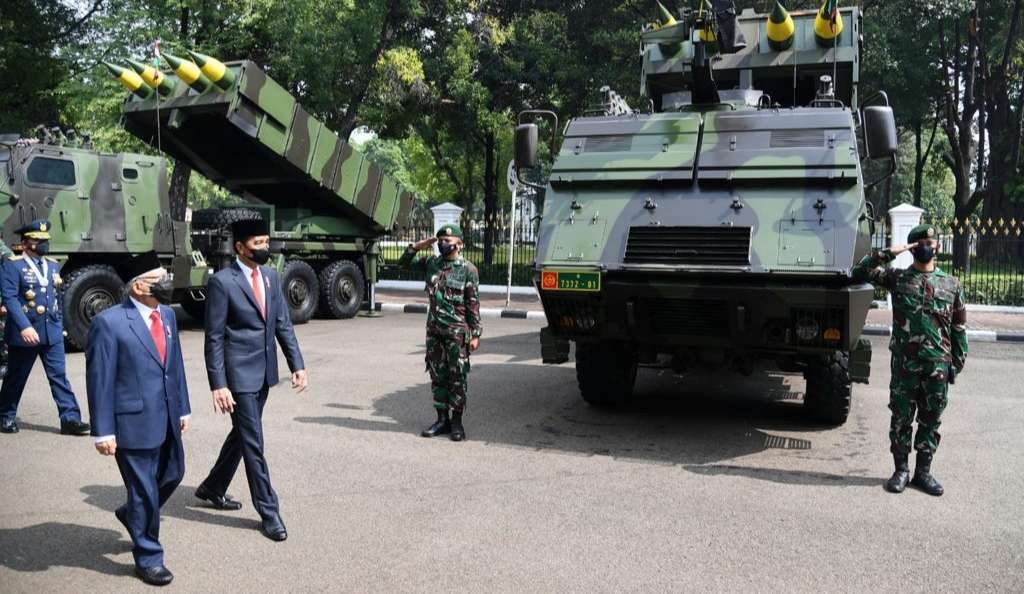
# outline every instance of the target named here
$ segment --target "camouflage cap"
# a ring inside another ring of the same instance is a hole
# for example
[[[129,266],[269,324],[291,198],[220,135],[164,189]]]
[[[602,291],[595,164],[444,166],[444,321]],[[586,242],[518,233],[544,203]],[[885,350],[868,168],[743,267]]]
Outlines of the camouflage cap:
[[[932,239],[936,237],[936,231],[933,225],[922,224],[915,227],[909,232],[907,241],[910,243],[914,243],[922,239]]]
[[[44,219],[36,219],[30,223],[19,228],[14,232],[25,238],[40,240],[46,240],[50,239],[50,222]]]
[[[436,235],[438,238],[447,237],[454,237],[459,239],[463,239],[463,233],[459,225],[453,224],[447,224],[438,229]]]

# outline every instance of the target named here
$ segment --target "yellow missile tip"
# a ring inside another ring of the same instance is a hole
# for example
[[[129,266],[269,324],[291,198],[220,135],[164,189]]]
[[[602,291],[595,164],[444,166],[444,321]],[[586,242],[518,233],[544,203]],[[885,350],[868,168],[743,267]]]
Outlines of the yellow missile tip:
[[[210,56],[197,52],[191,50],[187,50],[194,61],[200,68],[201,72],[213,83],[222,89],[227,90],[234,84],[235,76],[233,72],[222,62]]]
[[[102,62],[106,67],[125,88],[138,96],[142,98],[146,98],[150,95],[150,90],[145,84],[142,78],[132,70],[107,62]]]

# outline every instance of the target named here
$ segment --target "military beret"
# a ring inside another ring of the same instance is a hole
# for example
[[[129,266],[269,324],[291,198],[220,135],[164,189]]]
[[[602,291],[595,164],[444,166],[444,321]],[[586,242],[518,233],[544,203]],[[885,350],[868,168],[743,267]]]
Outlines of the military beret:
[[[936,238],[937,234],[934,226],[923,224],[915,227],[909,232],[908,239],[908,243],[914,243],[922,239],[931,239]]]
[[[123,282],[127,283],[140,276],[157,269],[162,268],[160,261],[155,251],[152,250],[139,254],[121,261],[115,268],[118,275]]]
[[[50,239],[50,222],[44,219],[36,219],[30,223],[19,228],[14,232],[24,237],[25,238],[36,239]]]
[[[460,227],[454,224],[447,224],[438,229],[436,235],[438,238],[445,237],[454,237],[459,239],[463,239],[463,233]]]
[[[234,222],[231,226],[232,234],[235,241],[244,241],[251,237],[265,235],[269,235],[269,224],[261,218],[259,219],[251,219]]]

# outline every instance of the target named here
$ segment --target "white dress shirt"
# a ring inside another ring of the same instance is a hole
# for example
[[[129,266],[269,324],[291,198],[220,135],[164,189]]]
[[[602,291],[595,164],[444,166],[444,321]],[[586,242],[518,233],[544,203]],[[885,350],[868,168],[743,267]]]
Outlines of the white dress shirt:
[[[260,267],[258,266],[254,268],[247,266],[242,260],[236,256],[237,263],[245,275],[247,281],[251,287],[252,281],[252,274],[253,270],[256,270],[258,283],[261,288],[261,293],[263,301],[263,308],[264,316],[267,309],[267,291],[265,282]]]
[[[153,311],[159,311],[156,309],[148,306],[140,302],[133,297],[129,296],[129,298],[149,327],[151,327],[150,317]],[[115,441],[116,435],[106,435],[106,436],[95,437],[95,443],[99,443],[109,441]],[[180,417],[181,422],[182,421],[189,419],[191,415],[185,415]]]

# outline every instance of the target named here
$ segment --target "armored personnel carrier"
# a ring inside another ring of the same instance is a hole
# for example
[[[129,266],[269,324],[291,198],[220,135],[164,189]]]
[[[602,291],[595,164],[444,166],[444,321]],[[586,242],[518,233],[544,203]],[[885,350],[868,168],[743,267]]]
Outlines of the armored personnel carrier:
[[[49,219],[52,225],[49,255],[61,262],[64,282],[63,321],[69,346],[83,349],[92,318],[101,311],[123,299],[123,285],[113,266],[127,255],[155,250],[168,269],[174,272],[177,298],[183,298],[191,288],[204,286],[209,271],[202,254],[192,250],[187,222],[171,216],[166,159],[133,153],[112,154],[95,151],[87,139],[55,129],[37,128],[36,137],[26,138],[13,134],[0,136],[0,218],[3,222],[0,238],[10,246],[19,242],[15,230],[37,218]]]
[[[545,194],[535,267],[537,284],[548,323],[541,336],[545,363],[566,362],[571,340],[576,343],[576,368],[580,393],[589,404],[606,405],[622,402],[631,395],[638,365],[666,365],[680,371],[717,368],[749,374],[755,367],[803,374],[807,382],[804,405],[814,419],[835,425],[845,422],[850,409],[852,381],[868,382],[870,345],[860,337],[873,294],[871,286],[851,282],[850,269],[868,251],[874,216],[864,188],[880,180],[865,180],[863,159],[886,159],[895,166],[896,135],[891,108],[886,105],[863,106],[858,97],[862,13],[856,7],[835,9],[831,0],[821,10],[787,13],[779,4],[772,14],[733,13],[731,0],[716,0],[710,10],[669,12],[659,5],[662,17],[642,33],[642,89],[650,104],[637,111],[607,88],[599,114],[575,118],[566,125],[546,183],[536,184]],[[540,112],[523,112],[516,133],[517,165],[524,179],[537,174],[539,129],[533,118]]]
[[[164,71],[130,60],[125,67],[109,64],[112,73],[132,92],[122,106],[124,129],[244,199],[245,207],[197,211],[192,218],[192,240],[215,270],[234,261],[230,223],[241,218],[261,216],[271,222],[271,251],[282,275],[282,286],[295,323],[307,322],[318,310],[324,317],[347,318],[356,314],[376,280],[378,258],[377,239],[407,219],[414,197],[377,165],[306,111],[287,90],[249,60],[223,63],[209,56],[190,51],[191,60],[163,54],[171,69]],[[204,293],[198,289],[188,293],[181,304],[191,315],[202,317]]]

